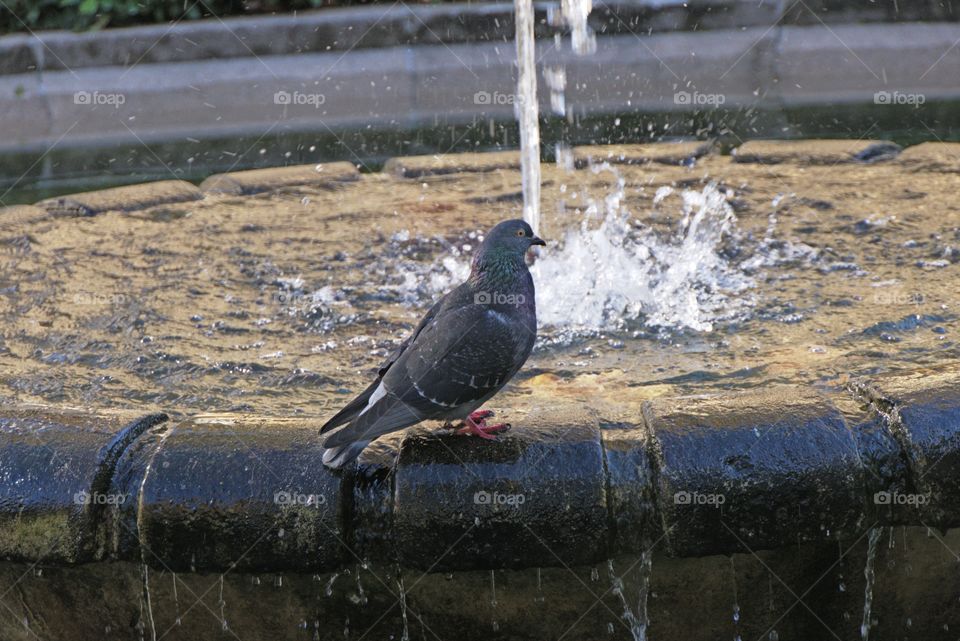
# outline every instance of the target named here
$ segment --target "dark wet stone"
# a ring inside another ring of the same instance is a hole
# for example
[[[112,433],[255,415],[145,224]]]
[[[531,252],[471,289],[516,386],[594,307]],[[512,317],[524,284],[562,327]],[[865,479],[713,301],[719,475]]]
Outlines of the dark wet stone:
[[[867,163],[879,162],[893,159],[903,150],[900,146],[891,142],[881,142],[871,145],[854,155],[856,160]]]
[[[316,425],[299,419],[263,419],[213,415],[198,417],[177,423],[162,441],[147,470],[140,495],[139,534],[147,562],[175,570],[222,571],[227,569],[320,571],[339,567],[345,559],[341,478],[320,463],[322,449]]]
[[[110,533],[105,515],[127,502],[130,496],[113,491],[110,481],[116,464],[125,448],[144,431],[166,419],[164,415],[152,415],[138,420],[130,413],[93,414],[43,409],[5,410],[0,420],[0,433],[4,437],[0,446],[0,471],[3,481],[0,485],[0,556],[6,559],[74,563],[92,561],[103,557]]]
[[[595,420],[573,407],[560,411],[549,409],[534,414],[518,429],[500,437],[496,446],[476,438],[415,432],[405,439],[398,460],[395,479],[394,541],[401,565],[433,571],[584,564],[606,558],[608,536],[603,450]]]
[[[861,331],[865,335],[871,335],[883,337],[890,336],[892,332],[903,332],[912,331],[919,328],[932,326],[945,321],[945,317],[938,315],[926,315],[912,314],[895,321],[881,321]]]
[[[885,500],[912,514],[912,522],[945,528],[960,526],[960,377],[954,372],[947,371],[939,373],[926,372],[900,378],[883,379],[873,385],[875,404],[886,409],[895,430],[902,430],[902,438],[911,474],[911,484],[905,493],[896,495],[892,494]]]
[[[695,397],[649,401],[644,408],[645,419],[655,435],[659,461],[659,504],[671,553],[682,556],[776,548],[792,542],[841,538],[853,532],[863,510],[863,482],[856,442],[839,411],[826,398],[802,388],[786,387],[759,393],[740,394],[723,397]]]

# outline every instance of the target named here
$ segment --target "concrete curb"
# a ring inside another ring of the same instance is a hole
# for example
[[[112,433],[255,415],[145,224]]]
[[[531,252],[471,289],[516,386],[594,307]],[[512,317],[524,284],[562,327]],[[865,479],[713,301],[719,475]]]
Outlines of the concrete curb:
[[[189,61],[241,57],[284,55],[425,44],[438,45],[482,41],[512,41],[514,32],[512,3],[495,2],[487,4],[397,5],[332,8],[289,15],[232,17],[219,20],[185,21],[171,27],[165,24],[110,29],[89,33],[58,31],[11,35],[0,38],[0,74]],[[783,1],[756,3],[749,0],[696,0],[692,2],[636,0],[608,2],[595,7],[590,19],[590,28],[603,35],[766,26],[780,22],[793,25],[845,22],[903,22],[956,20],[947,3],[917,2],[893,12],[873,6],[848,7],[844,12],[835,11],[834,3],[810,1],[808,11]],[[535,7],[539,38],[557,30],[549,2],[538,2]]]
[[[512,48],[495,39],[475,42],[459,41],[441,46],[401,43],[386,48],[296,53],[276,52],[258,58],[244,57],[156,62],[131,66],[78,67],[72,71],[50,69],[0,76],[0,125],[12,135],[0,145],[5,154],[44,153],[56,142],[58,165],[62,155],[79,148],[152,145],[173,140],[196,140],[301,133],[321,134],[359,127],[381,130],[412,129],[434,126],[438,119],[451,124],[500,119],[513,121],[514,65]],[[773,109],[842,104],[900,105],[899,99],[922,94],[925,101],[957,99],[953,73],[960,52],[950,46],[960,37],[960,25],[922,23],[809,25],[775,24],[776,19],[739,29],[718,28],[695,32],[654,30],[640,39],[631,33],[608,32],[598,39],[598,53],[587,57],[551,52],[552,41],[541,39],[538,56],[567,68],[567,102],[576,113],[601,114],[628,111],[666,113],[745,108]],[[549,91],[540,95],[542,113],[549,114]],[[824,68],[823,58],[835,62]]]

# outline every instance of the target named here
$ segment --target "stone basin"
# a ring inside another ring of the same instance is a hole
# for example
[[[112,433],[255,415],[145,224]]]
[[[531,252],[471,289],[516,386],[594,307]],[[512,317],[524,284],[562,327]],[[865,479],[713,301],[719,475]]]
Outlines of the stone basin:
[[[956,339],[960,215],[951,195],[960,166],[960,145],[924,144],[902,150],[881,141],[756,141],[725,156],[698,143],[576,148],[561,164],[544,166],[541,236],[557,241],[535,263],[543,316],[559,318],[590,261],[562,270],[551,256],[602,226],[607,203],[632,214],[622,236],[667,252],[683,246],[683,198],[712,192],[735,217],[707,256],[721,277],[681,290],[695,305],[678,311],[654,291],[635,313],[590,324],[543,324],[538,345],[522,373],[489,405],[515,427],[495,444],[456,437],[429,423],[380,440],[362,455],[358,469],[335,474],[319,464],[318,426],[366,381],[434,298],[457,281],[485,228],[520,211],[518,155],[508,152],[393,159],[379,172],[361,173],[347,163],[215,175],[199,187],[177,181],[91,192],[4,210],[0,366],[0,573],[6,617],[0,617],[0,638],[355,638],[642,638],[649,626],[651,638],[858,638],[863,611],[881,621],[870,638],[933,637],[958,624],[955,526],[960,525],[960,377]]]

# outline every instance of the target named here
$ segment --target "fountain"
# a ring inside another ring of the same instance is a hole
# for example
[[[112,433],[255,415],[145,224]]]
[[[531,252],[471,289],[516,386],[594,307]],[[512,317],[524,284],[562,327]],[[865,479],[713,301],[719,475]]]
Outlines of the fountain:
[[[855,159],[874,142],[743,144],[735,157],[689,143],[582,147],[563,145],[555,163],[540,163],[534,48],[535,7],[517,3],[518,100],[522,150],[477,163],[477,155],[393,159],[382,172],[359,173],[349,162],[230,173],[196,186],[177,181],[73,195],[6,212],[1,351],[4,402],[0,423],[0,586],[15,585],[0,621],[0,638],[398,638],[613,639],[820,638],[934,638],[952,624],[960,583],[947,550],[958,549],[960,396],[955,316],[956,221],[942,183],[954,167],[942,147],[918,145],[875,164]],[[541,338],[528,366],[493,404],[515,427],[495,445],[458,439],[429,424],[376,441],[348,474],[318,466],[317,427],[400,341],[435,297],[463,277],[470,255],[490,223],[516,214],[520,185],[525,219],[553,243],[536,260]],[[576,54],[591,54],[590,3],[562,3]],[[549,81],[554,108],[566,112],[565,73],[554,65]],[[909,546],[883,550],[880,531],[897,526]],[[831,579],[845,563],[843,591]]]

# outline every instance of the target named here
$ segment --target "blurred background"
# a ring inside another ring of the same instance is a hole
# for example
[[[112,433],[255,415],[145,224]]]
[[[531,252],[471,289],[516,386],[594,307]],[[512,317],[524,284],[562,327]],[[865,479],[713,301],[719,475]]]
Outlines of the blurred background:
[[[213,172],[334,160],[350,160],[363,171],[376,171],[389,156],[518,148],[513,4],[489,2],[449,3],[187,0],[0,0],[0,204],[9,205],[80,190],[165,178],[199,181]],[[960,0],[613,0],[594,2],[586,31],[571,39],[558,2],[535,2],[542,156],[550,161],[564,145],[626,143],[693,138],[712,141],[724,151],[755,138],[834,138],[884,140],[899,144],[957,140],[960,111]]]

